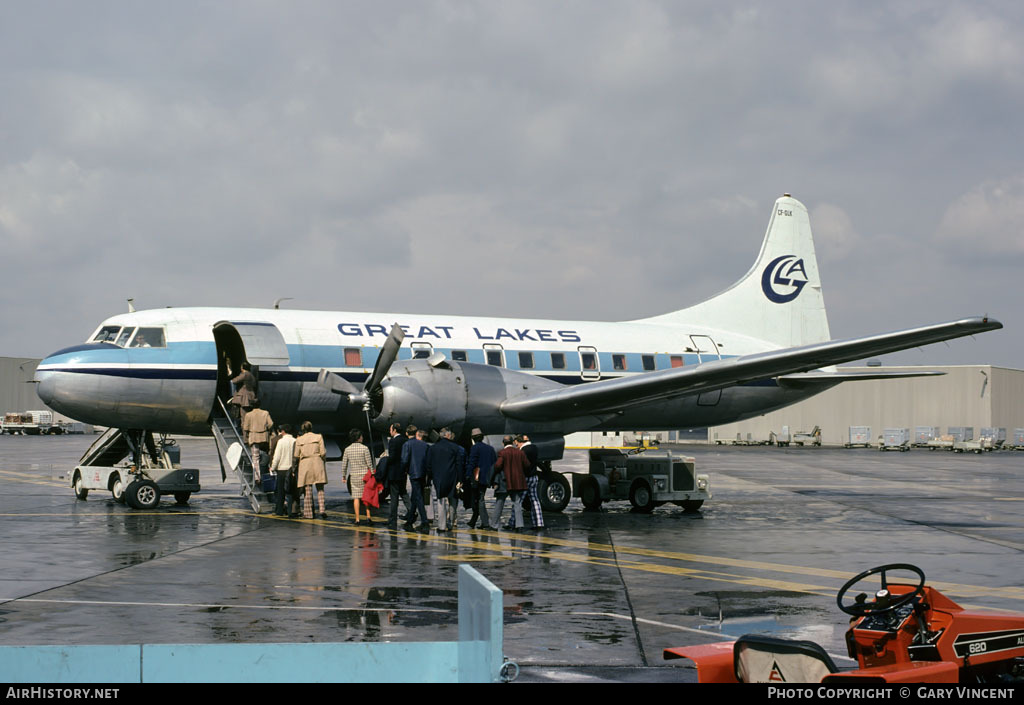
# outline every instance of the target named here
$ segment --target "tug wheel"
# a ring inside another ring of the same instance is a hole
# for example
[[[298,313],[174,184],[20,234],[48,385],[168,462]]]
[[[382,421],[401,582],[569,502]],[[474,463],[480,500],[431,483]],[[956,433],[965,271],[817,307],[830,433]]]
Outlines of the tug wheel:
[[[86,500],[89,492],[85,487],[80,473],[76,473],[74,480],[73,486],[76,497],[80,500]]]
[[[649,485],[643,480],[638,480],[630,487],[629,497],[629,501],[636,510],[642,513],[651,513],[656,506],[653,498],[653,494]]]
[[[600,510],[602,503],[601,491],[598,481],[592,477],[588,477],[583,480],[580,489],[581,500],[586,510],[595,511]]]
[[[925,584],[925,576],[922,570],[916,566],[909,564],[887,564],[864,571],[848,581],[839,590],[836,600],[838,608],[845,613],[858,617],[873,615],[887,614],[912,601],[923,592]],[[897,570],[915,573],[919,579],[918,583],[914,590],[898,597],[882,606],[878,606],[873,602],[864,601],[847,604],[842,603],[843,598],[850,589],[859,582],[876,574],[880,575],[881,590],[888,590],[887,572]]]
[[[122,504],[126,503],[125,492],[125,486],[120,476],[116,476],[112,479],[111,488],[111,492],[114,500]]]

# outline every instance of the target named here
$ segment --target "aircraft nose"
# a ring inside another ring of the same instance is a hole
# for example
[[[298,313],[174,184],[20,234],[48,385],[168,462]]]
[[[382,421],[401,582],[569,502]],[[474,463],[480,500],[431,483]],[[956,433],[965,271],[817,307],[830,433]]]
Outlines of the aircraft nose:
[[[82,345],[56,351],[39,363],[35,375],[37,396],[51,409],[70,418],[88,423],[102,423],[96,416],[111,410],[111,400],[100,377],[94,374],[98,356],[102,356],[102,360],[120,361],[125,351],[115,349],[111,350],[110,346]]]

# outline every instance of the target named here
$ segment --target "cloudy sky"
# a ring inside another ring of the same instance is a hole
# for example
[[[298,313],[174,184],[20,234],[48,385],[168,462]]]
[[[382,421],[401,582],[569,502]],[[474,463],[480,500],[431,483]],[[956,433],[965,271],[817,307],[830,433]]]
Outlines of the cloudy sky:
[[[293,297],[286,307],[615,320],[658,314],[697,302],[731,284],[753,263],[775,198],[788,191],[810,208],[833,337],[842,338],[986,313],[1004,322],[1005,330],[884,358],[887,362],[1024,364],[1024,6],[1018,2],[610,2],[458,2],[42,2],[0,2],[0,277],[0,356],[40,356],[86,338],[104,317],[124,311],[130,296],[139,308],[196,305],[270,305],[277,297]]]

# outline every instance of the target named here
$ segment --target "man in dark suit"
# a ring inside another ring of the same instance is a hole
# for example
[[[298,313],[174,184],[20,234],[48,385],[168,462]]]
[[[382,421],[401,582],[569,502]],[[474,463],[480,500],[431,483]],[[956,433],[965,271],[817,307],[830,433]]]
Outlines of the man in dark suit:
[[[400,497],[405,497],[406,513],[408,517],[410,510],[409,501],[405,491],[406,477],[402,464],[402,448],[408,439],[400,425],[396,423],[391,425],[387,449],[387,480],[389,491],[389,515],[387,527],[392,530],[397,530],[398,508]]]
[[[425,441],[426,431],[418,428],[415,432],[415,438],[408,439],[404,445],[401,453],[403,473],[408,475],[410,482],[410,499],[412,508],[403,527],[408,530],[413,529],[413,523],[417,514],[420,518],[419,530],[428,529],[430,524],[426,514],[423,496],[426,475],[425,460],[429,446]]]
[[[464,481],[466,458],[465,450],[454,442],[452,430],[445,428],[440,431],[441,439],[431,447],[426,456],[426,473],[432,477],[439,510],[435,515],[438,531],[446,531],[455,527],[458,508],[457,489]]]
[[[496,452],[493,447],[486,443],[484,435],[481,429],[473,428],[471,435],[474,444],[470,450],[466,470],[466,481],[470,488],[471,498],[472,515],[468,525],[473,529],[479,517],[481,520],[481,529],[490,529],[489,518],[485,504],[485,493],[490,483],[493,466],[496,460]]]

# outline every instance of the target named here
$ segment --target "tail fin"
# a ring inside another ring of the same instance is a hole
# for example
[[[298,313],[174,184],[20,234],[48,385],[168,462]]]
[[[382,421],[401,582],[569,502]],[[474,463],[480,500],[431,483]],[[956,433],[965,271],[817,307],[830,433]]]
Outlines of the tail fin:
[[[732,330],[785,348],[830,340],[829,330],[807,209],[803,204],[786,194],[776,201],[758,259],[746,275],[728,289],[710,299],[689,308],[643,320],[652,323],[691,325],[695,327]]]

